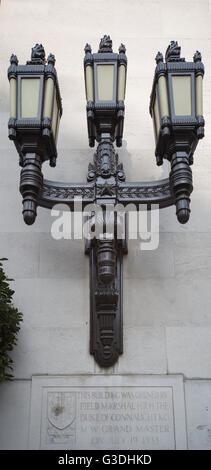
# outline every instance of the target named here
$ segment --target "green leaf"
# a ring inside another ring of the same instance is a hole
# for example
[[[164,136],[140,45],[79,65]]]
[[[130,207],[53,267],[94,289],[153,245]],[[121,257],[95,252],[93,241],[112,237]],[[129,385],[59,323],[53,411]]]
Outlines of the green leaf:
[[[13,306],[13,299],[14,291],[10,287],[9,282],[13,281],[13,279],[8,278],[5,273],[3,269],[1,261],[7,260],[7,258],[1,258],[0,261],[0,382],[7,380],[11,380],[13,376],[8,371],[13,369],[13,361],[9,355],[8,352],[12,351],[14,347],[17,343],[17,334],[20,329],[20,323],[22,320],[22,313],[18,311],[18,309]]]

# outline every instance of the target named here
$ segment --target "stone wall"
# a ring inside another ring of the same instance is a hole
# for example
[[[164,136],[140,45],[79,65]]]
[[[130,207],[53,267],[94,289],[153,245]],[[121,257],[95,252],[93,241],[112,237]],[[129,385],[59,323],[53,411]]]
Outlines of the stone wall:
[[[209,205],[211,201],[211,165],[210,161],[211,141],[210,130],[211,118],[211,2],[204,0],[169,1],[165,0],[88,0],[18,0],[2,0],[0,10],[0,36],[1,40],[0,69],[0,256],[10,258],[5,267],[8,275],[14,278],[15,305],[25,314],[17,345],[12,355],[14,360],[14,382],[0,386],[0,448],[24,449],[28,447],[31,380],[33,375],[123,375],[128,374],[183,375],[184,380],[188,444],[189,449],[211,449],[211,297],[210,293],[211,263],[211,221]],[[18,156],[14,147],[7,137],[9,97],[7,70],[11,53],[16,53],[21,64],[30,58],[31,47],[39,41],[43,44],[47,53],[55,53],[64,111],[61,122],[58,144],[59,159],[56,169],[43,165],[44,177],[60,181],[85,182],[88,162],[92,160],[92,149],[88,148],[83,67],[84,45],[88,41],[95,51],[103,34],[110,34],[116,51],[122,41],[127,47],[128,65],[125,126],[123,147],[117,151],[126,171],[128,181],[160,179],[168,175],[168,165],[159,168],[155,166],[153,129],[148,107],[155,62],[154,58],[158,50],[164,52],[171,39],[177,40],[182,47],[182,55],[191,61],[196,48],[202,52],[206,73],[204,80],[204,114],[206,122],[206,136],[196,149],[193,169],[194,183],[191,218],[187,225],[181,227],[176,220],[174,207],[162,210],[160,214],[160,242],[157,251],[139,251],[139,241],[130,240],[129,253],[124,262],[124,353],[115,366],[109,370],[100,369],[89,354],[89,282],[88,259],[84,254],[84,245],[82,240],[52,240],[50,229],[53,220],[48,210],[39,209],[35,226],[29,227],[23,224],[21,198],[18,191],[19,177]]]

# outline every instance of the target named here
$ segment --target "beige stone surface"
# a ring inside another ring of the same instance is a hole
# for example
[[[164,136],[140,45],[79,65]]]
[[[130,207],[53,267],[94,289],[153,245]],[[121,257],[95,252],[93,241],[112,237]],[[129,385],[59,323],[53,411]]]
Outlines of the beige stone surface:
[[[211,450],[211,410],[210,406],[211,398],[211,380],[187,380],[185,383],[185,390],[186,402],[187,418],[188,440],[188,449],[193,450]]]
[[[78,327],[51,327],[49,322],[48,327],[33,327],[23,324],[20,332],[18,345],[11,354],[14,362],[14,373],[16,378],[21,379],[30,379],[32,374],[47,374],[55,374],[94,373],[94,359],[89,353],[89,349],[88,326]]]
[[[5,265],[8,275],[15,278],[15,302],[25,317],[14,352],[15,378],[31,379],[32,374],[116,374],[134,373],[153,374],[180,373],[189,378],[207,379],[211,377],[210,359],[211,355],[211,302],[210,285],[211,269],[210,214],[211,192],[211,65],[211,2],[207,0],[151,0],[106,0],[9,0],[2,0],[0,8],[0,37],[1,43],[0,68],[0,257],[6,256],[10,259]],[[206,137],[198,145],[193,166],[194,190],[192,197],[190,222],[184,226],[177,224],[174,207],[160,211],[160,243],[157,250],[141,252],[137,240],[130,242],[129,253],[124,262],[124,353],[116,366],[107,371],[98,367],[89,353],[89,268],[82,241],[53,240],[50,233],[52,221],[50,211],[40,208],[34,227],[25,226],[22,220],[22,202],[18,192],[19,178],[18,156],[14,146],[7,138],[7,125],[9,109],[9,92],[7,69],[11,53],[16,53],[21,64],[30,58],[31,46],[40,41],[48,53],[55,53],[64,110],[61,122],[58,143],[58,163],[56,169],[49,168],[47,162],[43,166],[44,177],[60,181],[85,181],[88,163],[92,160],[92,151],[88,145],[83,67],[84,45],[88,41],[96,51],[102,34],[111,34],[115,51],[123,41],[127,46],[128,66],[125,125],[123,147],[118,151],[129,181],[164,179],[170,170],[168,162],[161,168],[155,166],[153,129],[148,107],[155,64],[154,57],[159,49],[164,53],[170,40],[177,39],[182,48],[181,55],[191,60],[196,49],[201,50],[206,69],[204,81],[204,112],[206,123]],[[8,419],[8,425],[4,424],[5,434],[1,436],[1,445],[4,449],[10,434],[10,445],[21,449],[26,443],[27,415],[17,411],[17,423],[25,423],[19,437],[11,430],[12,414],[19,404],[22,385],[13,382],[10,386],[7,402],[5,391],[0,390],[0,401],[8,408],[4,420]],[[197,448],[199,431],[195,431],[195,421],[190,416],[200,389],[191,388],[191,380],[186,396],[188,411],[189,440],[191,448]],[[211,448],[203,429],[199,448]],[[196,416],[204,418],[203,410],[199,407]]]
[[[211,337],[211,327],[197,326],[199,327],[184,326],[186,327],[166,327],[167,352],[168,362],[168,369],[169,373],[179,373],[182,371],[187,378],[211,378],[211,364],[210,359]]]
[[[31,381],[27,380],[17,380],[11,383],[1,384],[1,387],[0,396],[1,394],[0,407],[1,422],[0,427],[0,450],[25,450],[28,448],[29,428],[30,403],[31,385]]]
[[[129,373],[136,374],[134,373],[149,374],[163,374],[167,373],[167,365],[165,345],[165,332],[163,328],[151,328],[134,326],[134,323],[133,326],[128,328],[125,326],[123,335],[124,347],[123,355],[121,355],[118,362],[115,366],[115,372],[120,374]]]

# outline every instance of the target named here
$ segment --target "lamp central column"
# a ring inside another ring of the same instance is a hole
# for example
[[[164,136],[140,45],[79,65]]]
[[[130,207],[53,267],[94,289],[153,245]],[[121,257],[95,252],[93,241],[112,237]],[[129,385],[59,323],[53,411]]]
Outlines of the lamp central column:
[[[97,206],[101,208],[100,215],[95,212],[95,238],[91,241],[88,251],[86,248],[86,253],[90,255],[90,324],[91,328],[90,335],[90,352],[94,355],[95,359],[101,367],[110,367],[114,365],[122,351],[123,336],[122,323],[122,281],[123,259],[125,240],[121,240],[117,239],[117,232],[118,214],[113,210],[117,202],[117,192],[118,182],[124,175],[122,164],[118,164],[118,156],[115,151],[111,135],[108,133],[101,133],[99,142],[93,163],[89,163],[88,174],[88,181],[94,181],[96,190],[96,200]],[[97,226],[98,222],[100,222],[100,232]]]
[[[37,213],[37,208],[39,193],[42,187],[43,181],[43,176],[41,170],[42,163],[39,155],[35,153],[26,153],[23,157],[22,163],[23,167],[21,171],[20,182],[20,192],[23,198],[23,217],[26,224],[30,225],[34,223]]]
[[[189,157],[187,153],[178,151],[173,154],[171,158],[171,163],[170,182],[173,192],[175,196],[176,212],[177,217],[180,223],[185,224],[189,220],[190,214],[190,195],[193,189],[192,180],[192,171],[189,165]]]

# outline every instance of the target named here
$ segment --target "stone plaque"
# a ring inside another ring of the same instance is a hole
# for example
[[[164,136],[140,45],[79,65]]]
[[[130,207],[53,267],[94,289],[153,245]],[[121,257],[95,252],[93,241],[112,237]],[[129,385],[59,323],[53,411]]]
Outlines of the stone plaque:
[[[82,375],[65,377],[45,376],[32,378],[31,422],[30,431],[30,449],[64,449],[71,450],[84,449],[114,449],[118,450],[163,449],[186,449],[186,430],[183,382],[182,376],[176,376],[104,375],[86,376]]]

